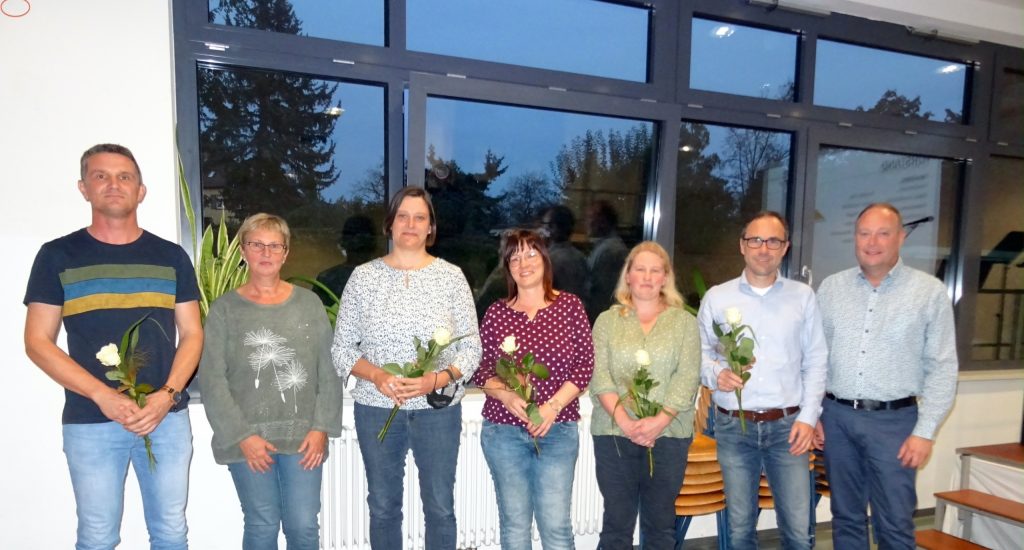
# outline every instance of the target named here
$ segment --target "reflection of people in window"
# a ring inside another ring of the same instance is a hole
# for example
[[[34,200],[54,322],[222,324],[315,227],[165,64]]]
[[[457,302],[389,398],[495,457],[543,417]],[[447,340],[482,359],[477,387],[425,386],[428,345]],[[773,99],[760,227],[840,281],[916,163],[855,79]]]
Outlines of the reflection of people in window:
[[[588,300],[587,307],[589,316],[592,321],[602,312],[613,304],[613,294],[619,274],[629,250],[616,231],[618,216],[612,205],[605,201],[595,201],[589,209],[589,230],[593,247],[586,263],[590,271]]]
[[[338,245],[345,257],[344,263],[336,265],[321,272],[317,275],[317,280],[323,284],[340,297],[345,285],[356,266],[370,261],[373,257],[376,247],[376,232],[372,220],[364,215],[352,215],[344,223],[341,236],[338,241]],[[312,288],[326,304],[328,302],[326,294],[319,288]]]
[[[570,209],[563,205],[555,205],[544,210],[541,216],[541,226],[549,231],[550,243],[548,250],[552,265],[554,288],[566,291],[581,297],[586,297],[587,267],[586,256],[571,244],[570,239],[575,223],[575,217]]]

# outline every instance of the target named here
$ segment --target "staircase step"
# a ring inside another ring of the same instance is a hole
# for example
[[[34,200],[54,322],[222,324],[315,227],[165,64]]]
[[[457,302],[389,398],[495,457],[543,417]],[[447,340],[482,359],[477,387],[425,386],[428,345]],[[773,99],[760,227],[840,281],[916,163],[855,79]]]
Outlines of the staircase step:
[[[955,536],[933,529],[925,529],[915,531],[915,541],[917,547],[929,550],[988,550],[985,547]]]
[[[935,493],[936,498],[947,502],[960,508],[964,508],[999,519],[1008,520],[1019,525],[1024,525],[1024,503],[1015,501],[974,490],[966,489],[953,491]]]

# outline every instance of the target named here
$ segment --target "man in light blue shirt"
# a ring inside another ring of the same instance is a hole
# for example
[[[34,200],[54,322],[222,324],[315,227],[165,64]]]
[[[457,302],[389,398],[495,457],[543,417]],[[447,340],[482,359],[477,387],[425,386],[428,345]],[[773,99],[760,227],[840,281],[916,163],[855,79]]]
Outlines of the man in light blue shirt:
[[[839,548],[867,548],[866,509],[869,503],[879,547],[915,549],[913,513],[916,508],[915,473],[930,454],[935,431],[954,401],[958,369],[953,312],[945,286],[935,277],[902,264],[900,250],[906,236],[899,211],[889,203],[874,203],[863,210],[856,220],[855,251],[859,266],[825,278],[817,293],[830,351],[826,399],[815,445],[825,447],[825,462],[830,485],[834,547]]]
[[[762,470],[767,474],[784,549],[805,549],[811,547],[810,513],[812,489],[808,457],[824,391],[828,353],[814,292],[806,284],[781,277],[778,269],[789,247],[788,230],[784,219],[776,212],[760,212],[748,223],[738,243],[746,265],[740,277],[711,288],[702,300],[698,318],[702,333],[702,383],[713,389],[716,408],[715,425],[718,459],[721,465],[728,508],[730,548],[739,550],[757,547],[758,488]],[[755,361],[746,384],[731,370],[719,349],[713,325],[726,328],[726,309],[736,308],[753,332]],[[741,389],[746,433],[741,427],[736,389]]]

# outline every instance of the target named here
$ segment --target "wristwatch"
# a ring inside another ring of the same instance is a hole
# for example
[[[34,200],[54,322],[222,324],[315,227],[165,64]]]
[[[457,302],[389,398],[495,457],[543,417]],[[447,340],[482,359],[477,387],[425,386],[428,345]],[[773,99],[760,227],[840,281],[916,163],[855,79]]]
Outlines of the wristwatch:
[[[160,388],[160,391],[164,391],[169,394],[174,404],[176,405],[181,402],[182,396],[181,392],[168,385],[164,385],[164,386]]]

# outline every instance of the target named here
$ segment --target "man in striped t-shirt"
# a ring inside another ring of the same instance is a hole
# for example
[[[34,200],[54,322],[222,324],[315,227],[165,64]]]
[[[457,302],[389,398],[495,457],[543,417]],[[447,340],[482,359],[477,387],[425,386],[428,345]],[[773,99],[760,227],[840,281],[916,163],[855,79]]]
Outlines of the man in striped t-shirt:
[[[141,490],[151,543],[154,548],[187,549],[185,510],[191,454],[191,431],[184,388],[196,368],[203,343],[195,273],[182,247],[140,229],[136,209],[147,193],[137,163],[128,148],[104,143],[91,148],[82,155],[79,190],[92,207],[91,225],[43,245],[33,265],[24,301],[28,308],[25,332],[26,351],[31,360],[65,389],[66,397],[62,420],[64,445],[76,501],[78,517],[77,548],[113,548],[118,544],[126,473],[129,463],[133,464]],[[136,381],[157,388],[141,408],[117,389],[119,383],[105,378],[107,369],[97,358],[98,350],[109,343],[119,344],[127,328],[143,317],[136,349],[146,358]],[[148,434],[158,464],[150,468],[143,439]],[[68,352],[55,345],[62,323],[67,334]]]

